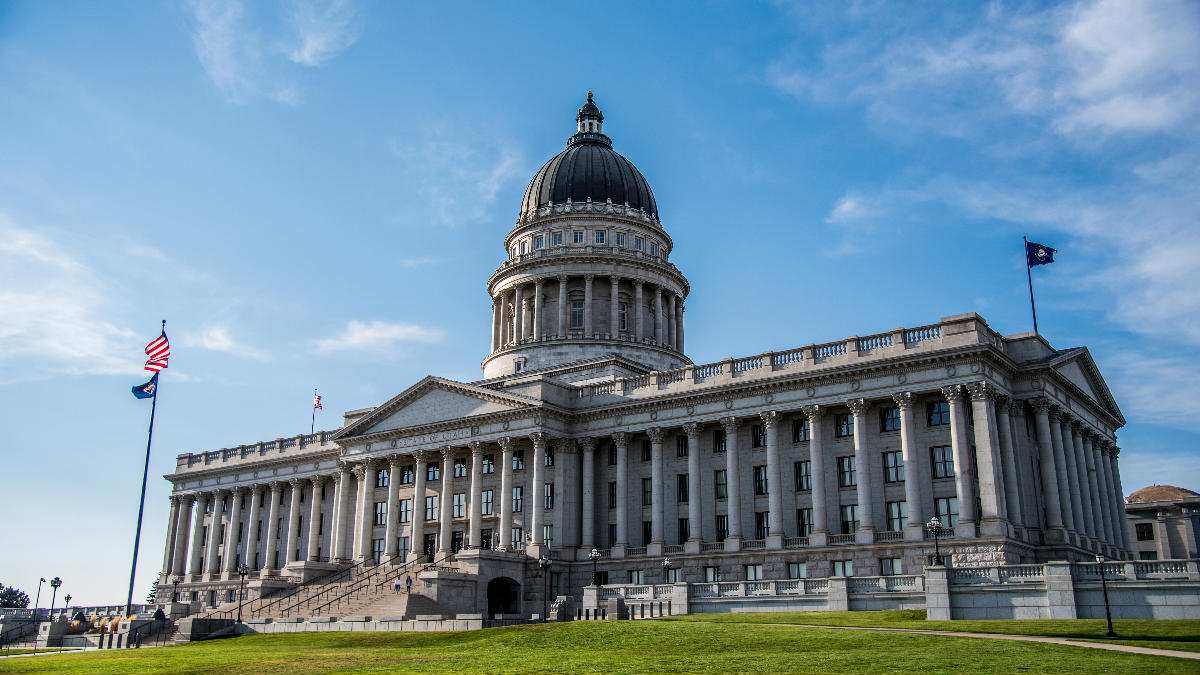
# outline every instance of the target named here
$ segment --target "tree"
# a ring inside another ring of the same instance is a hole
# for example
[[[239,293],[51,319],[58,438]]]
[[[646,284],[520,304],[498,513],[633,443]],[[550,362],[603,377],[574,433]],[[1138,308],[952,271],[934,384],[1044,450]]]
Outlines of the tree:
[[[157,600],[158,583],[158,579],[156,577],[153,581],[146,600],[146,604],[154,604]]]
[[[15,587],[0,585],[0,608],[28,608],[30,601],[29,595]]]

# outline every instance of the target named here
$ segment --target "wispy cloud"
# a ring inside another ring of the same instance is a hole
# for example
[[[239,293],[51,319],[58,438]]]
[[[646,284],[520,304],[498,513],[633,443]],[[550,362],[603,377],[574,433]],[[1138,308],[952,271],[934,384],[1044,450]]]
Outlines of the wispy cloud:
[[[1148,450],[1124,447],[1120,456],[1121,475],[1123,492],[1127,496],[1140,488],[1156,484],[1170,484],[1191,489],[1200,484],[1200,455],[1194,452],[1184,451],[1173,452],[1160,450]]]
[[[333,0],[325,3],[312,0],[296,0],[286,13],[287,22],[295,44],[288,53],[288,58],[293,62],[308,66],[318,66],[352,45],[358,38],[361,28],[357,13],[350,0]]]
[[[241,357],[264,361],[268,356],[262,351],[248,346],[234,339],[229,328],[223,325],[211,325],[204,328],[198,333],[184,335],[181,341],[184,345],[212,351],[222,352]]]
[[[326,353],[345,351],[355,351],[379,353],[389,351],[401,342],[437,343],[442,340],[442,333],[438,330],[415,324],[374,321],[367,322],[352,320],[340,334],[315,341],[317,352]]]

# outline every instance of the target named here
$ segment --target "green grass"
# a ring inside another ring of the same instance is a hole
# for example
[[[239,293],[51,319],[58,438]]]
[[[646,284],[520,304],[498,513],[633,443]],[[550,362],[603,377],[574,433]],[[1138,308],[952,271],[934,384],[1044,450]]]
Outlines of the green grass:
[[[734,623],[778,623],[812,625],[893,628],[1045,636],[1097,641],[1160,649],[1200,652],[1200,620],[1114,620],[1114,627],[1119,639],[1109,640],[1104,637],[1107,629],[1105,620],[984,620],[926,621],[924,610],[895,611],[728,614],[696,614],[671,617],[671,621]]]
[[[20,649],[0,649],[0,656],[17,655],[30,654],[35,653],[35,650],[31,648],[24,648]],[[39,647],[36,651],[36,653],[57,653],[61,650],[57,647],[48,648],[44,647]],[[61,652],[68,652],[80,649],[76,647],[62,647]]]
[[[671,621],[583,622],[518,626],[457,633],[305,633],[249,636],[162,648],[0,660],[0,673],[111,673],[115,674],[166,673],[188,675],[243,673],[298,675],[337,673],[678,673],[887,673],[891,674],[1018,673],[1140,674],[1200,673],[1199,662],[1163,657],[1134,655],[1071,646],[892,633],[843,631],[788,625],[757,625],[744,614],[736,621]],[[758,622],[772,622],[778,615],[758,616]]]

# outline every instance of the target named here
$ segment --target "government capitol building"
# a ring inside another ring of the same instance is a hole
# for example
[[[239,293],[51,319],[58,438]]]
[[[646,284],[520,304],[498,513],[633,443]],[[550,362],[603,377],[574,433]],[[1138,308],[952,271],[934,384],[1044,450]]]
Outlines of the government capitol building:
[[[298,614],[464,614],[530,616],[552,606],[572,617],[593,616],[616,597],[630,604],[671,596],[658,590],[668,584],[719,595],[727,582],[770,582],[775,597],[790,588],[820,594],[820,580],[848,579],[884,591],[934,565],[935,546],[952,568],[1130,557],[1115,433],[1125,421],[1086,346],[1057,349],[1036,333],[1001,335],[973,312],[935,322],[697,365],[686,355],[684,308],[693,288],[671,259],[674,246],[645,176],[614,149],[590,92],[565,150],[548,160],[529,182],[516,223],[503,242],[506,258],[485,282],[492,301],[490,351],[482,361],[482,379],[467,383],[429,376],[375,407],[347,412],[341,429],[178,455],[159,590],[178,599],[228,611],[245,583],[248,616],[282,616],[289,597]],[[397,579],[416,581],[407,607],[379,610]],[[742,586],[741,607],[754,606],[757,586]]]

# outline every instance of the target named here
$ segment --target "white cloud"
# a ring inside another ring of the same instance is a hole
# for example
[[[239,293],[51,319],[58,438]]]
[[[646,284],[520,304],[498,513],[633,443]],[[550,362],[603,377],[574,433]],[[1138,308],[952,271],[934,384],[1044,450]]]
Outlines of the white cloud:
[[[1109,359],[1106,363],[1110,386],[1127,416],[1142,421],[1188,429],[1194,428],[1194,422],[1200,415],[1200,378],[1196,362],[1192,355],[1146,355],[1124,352],[1119,359]]]
[[[266,354],[259,350],[247,346],[234,340],[228,327],[221,325],[209,325],[196,334],[185,335],[181,342],[185,345],[213,351],[223,352],[237,356],[259,360],[266,360]]]
[[[319,353],[343,351],[384,352],[391,349],[399,342],[439,343],[443,337],[440,331],[415,324],[393,323],[378,321],[367,322],[352,320],[340,334],[333,337],[316,340],[316,348]]]
[[[291,61],[308,66],[318,66],[352,45],[358,38],[360,27],[355,8],[348,0],[332,0],[328,2],[318,2],[314,0],[296,0],[287,13],[287,20],[296,45],[287,54]]]

